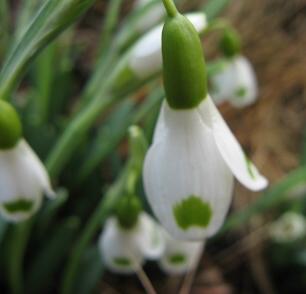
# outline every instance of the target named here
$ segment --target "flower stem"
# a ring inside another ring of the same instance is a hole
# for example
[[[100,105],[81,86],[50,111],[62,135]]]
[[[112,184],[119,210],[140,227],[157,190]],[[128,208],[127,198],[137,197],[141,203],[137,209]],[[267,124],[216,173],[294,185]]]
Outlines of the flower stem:
[[[177,15],[178,13],[178,11],[173,1],[174,0],[163,0],[163,3],[169,17],[173,17]]]
[[[10,244],[9,253],[8,271],[10,288],[12,294],[18,294],[23,293],[23,261],[25,250],[27,244],[31,229],[32,225],[32,220],[30,220],[19,224],[15,224],[12,230],[11,240]]]

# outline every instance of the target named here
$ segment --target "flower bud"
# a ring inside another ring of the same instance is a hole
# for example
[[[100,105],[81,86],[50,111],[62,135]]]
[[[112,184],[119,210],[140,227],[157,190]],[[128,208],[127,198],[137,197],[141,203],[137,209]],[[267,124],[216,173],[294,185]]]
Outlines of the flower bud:
[[[13,148],[17,143],[21,137],[22,131],[22,127],[17,113],[15,109],[8,103],[2,100],[0,100],[0,150],[9,149]]]

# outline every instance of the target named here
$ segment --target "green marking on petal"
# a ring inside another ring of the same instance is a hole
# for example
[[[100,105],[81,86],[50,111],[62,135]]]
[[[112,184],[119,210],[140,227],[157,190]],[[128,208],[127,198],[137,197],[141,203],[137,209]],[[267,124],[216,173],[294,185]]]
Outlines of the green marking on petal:
[[[15,201],[9,202],[7,202],[3,204],[3,208],[9,213],[14,214],[12,213],[25,212],[29,212],[33,209],[34,203],[32,200],[22,199],[20,199]]]
[[[113,259],[113,261],[117,266],[126,267],[131,266],[132,263],[131,262],[128,258],[124,257],[117,257]]]
[[[177,225],[185,231],[191,227],[199,227],[203,228],[207,227],[210,222],[212,215],[212,210],[209,204],[205,202],[199,197],[194,195],[189,196],[173,207],[173,212]]]
[[[245,96],[247,93],[247,89],[244,87],[240,87],[235,90],[235,95],[241,98],[245,97]]]
[[[251,178],[255,180],[256,178],[254,171],[254,167],[250,159],[245,155],[245,158],[248,172]]]
[[[169,263],[176,265],[178,265],[186,263],[186,256],[180,253],[175,253],[177,254],[170,255],[168,258]]]

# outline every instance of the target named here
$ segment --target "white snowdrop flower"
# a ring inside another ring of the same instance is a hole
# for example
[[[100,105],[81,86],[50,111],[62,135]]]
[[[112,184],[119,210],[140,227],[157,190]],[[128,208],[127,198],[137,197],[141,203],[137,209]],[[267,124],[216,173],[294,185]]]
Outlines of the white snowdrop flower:
[[[161,40],[163,25],[159,25],[151,30],[142,37],[133,47],[130,52],[128,60],[130,70],[138,79],[142,80],[148,78],[148,77],[157,73],[162,70],[162,63]],[[204,30],[207,24],[207,22],[205,14],[201,12],[196,12],[185,15],[194,26],[199,33]]]
[[[155,259],[160,257],[164,249],[164,239],[160,227],[156,224],[152,218],[145,213],[141,213],[138,220],[137,224],[131,228],[123,228],[115,217],[109,218],[105,225],[105,227],[100,237],[99,246],[102,258],[109,270],[118,273],[127,274],[132,273],[142,266],[146,258],[151,259]]]
[[[156,128],[153,143],[146,156],[144,167],[144,180],[145,190],[149,201],[156,215],[168,231],[176,238],[190,240],[201,240],[216,233],[223,223],[231,202],[233,182],[233,174],[240,183],[251,190],[256,191],[263,189],[267,186],[267,181],[245,155],[241,147],[208,95],[198,107],[188,110],[172,110],[165,101],[162,107]]]
[[[9,149],[0,150],[0,213],[6,220],[15,222],[22,221],[32,216],[39,209],[44,194],[50,197],[54,196],[54,193],[51,188],[50,181],[44,166],[28,144],[24,139],[20,139],[18,143],[13,147]]]
[[[164,232],[166,243],[166,247],[164,253],[159,261],[159,265],[164,272],[170,275],[177,275],[184,274],[192,270],[194,270],[201,255],[204,248],[204,241],[196,242],[191,242],[178,240],[174,239],[166,232]]]
[[[141,33],[146,31],[149,29],[161,20],[165,15],[165,11],[163,5],[161,1],[147,0],[136,0],[135,3],[135,7],[136,9],[141,8],[147,5],[151,5],[150,9],[146,12],[136,21],[135,26],[136,30]]]
[[[270,225],[269,232],[270,237],[275,241],[281,243],[294,241],[300,238],[305,236],[306,230],[306,222],[304,217],[300,214],[293,212],[287,212],[276,221]]]
[[[145,159],[143,174],[146,194],[156,216],[169,233],[176,239],[200,241],[215,234],[223,223],[231,202],[234,175],[246,187],[255,191],[261,190],[267,186],[267,181],[245,155],[241,147],[218,111],[207,92],[206,83],[206,70],[201,43],[197,32],[192,24],[182,15],[178,13],[172,1],[164,2],[169,16],[164,26],[162,38],[163,72],[166,100],[163,104],[157,125],[152,146],[150,147]]]
[[[256,76],[253,68],[250,62],[244,57],[240,55],[238,55],[230,59],[229,58],[227,65],[224,66],[221,71],[212,76],[210,81],[212,86],[212,90],[211,94],[214,101],[218,104],[227,101],[234,106],[240,108],[253,104],[257,99],[258,93],[258,89]]]

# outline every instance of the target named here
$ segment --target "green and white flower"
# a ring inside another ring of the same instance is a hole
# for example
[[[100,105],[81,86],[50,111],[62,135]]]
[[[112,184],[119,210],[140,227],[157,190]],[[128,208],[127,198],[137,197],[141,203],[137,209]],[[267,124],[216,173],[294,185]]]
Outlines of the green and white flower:
[[[228,60],[228,61],[221,71],[220,71],[211,77],[212,93],[212,97],[215,103],[219,104],[225,101],[227,101],[235,107],[242,108],[250,105],[257,101],[258,93],[258,89],[256,75],[252,66],[248,59],[240,55],[236,55],[236,56]]]
[[[159,25],[149,31],[136,42],[128,52],[118,67],[118,72],[117,70],[115,87],[121,90],[136,82],[142,81],[146,80],[162,71],[162,54],[161,49],[162,45],[161,42],[163,25]],[[205,28],[207,24],[206,15],[202,12],[194,12],[186,15],[186,16],[194,26],[198,33],[202,32]]]
[[[52,198],[54,194],[51,187],[49,178],[45,168],[39,159],[24,139],[20,139],[16,146],[10,149],[0,150],[0,212],[3,218],[9,221],[17,222],[25,220],[33,215],[40,207],[44,194]]]
[[[201,240],[216,233],[223,223],[232,199],[233,175],[243,185],[252,191],[258,191],[267,187],[267,180],[259,173],[257,169],[247,158],[237,140],[230,130],[208,95],[199,106],[189,110],[177,110],[170,108],[166,101],[163,104],[156,128],[153,143],[146,156],[144,167],[144,181],[147,197],[156,215],[168,231],[176,238],[190,240]]]
[[[276,221],[270,225],[269,232],[270,237],[276,242],[282,243],[295,241],[305,236],[306,232],[306,221],[303,215],[293,212],[287,212]]]
[[[166,232],[164,232],[166,243],[166,245],[164,253],[159,261],[159,265],[164,272],[170,275],[179,275],[184,274],[192,270],[194,270],[201,255],[203,251],[204,247],[204,241],[198,242],[191,242],[178,240],[174,239]]]
[[[164,249],[164,241],[161,229],[157,223],[146,213],[141,213],[135,226],[128,229],[121,226],[116,217],[109,218],[105,225],[105,227],[100,237],[99,246],[102,258],[109,270],[117,273],[126,274],[133,273],[144,263],[145,259],[158,259],[161,255]]]

